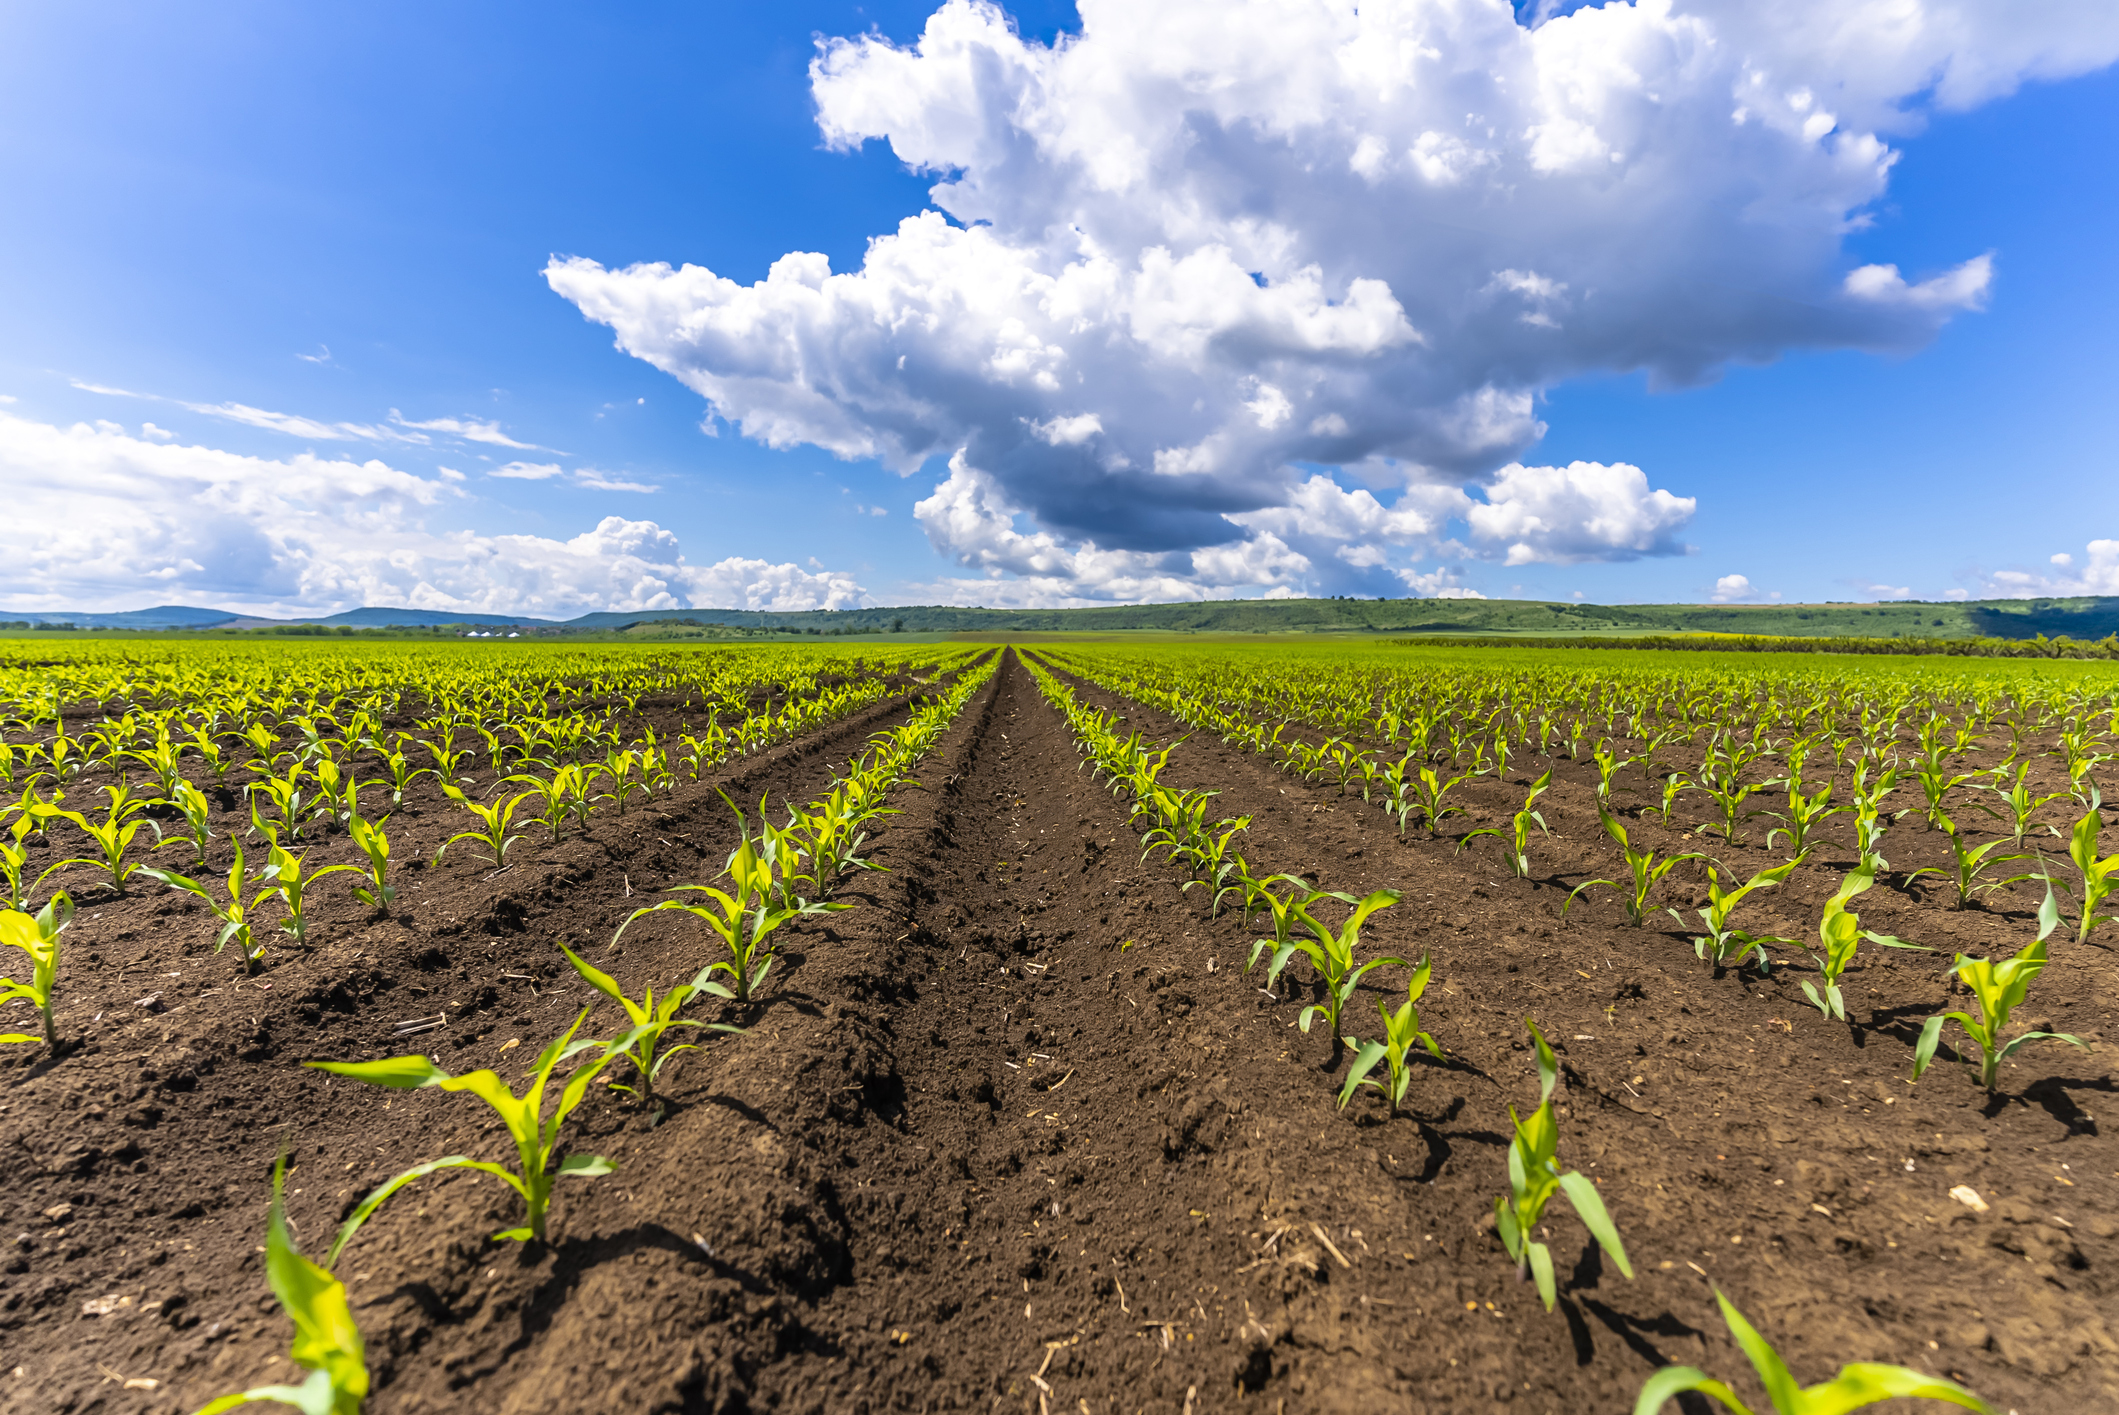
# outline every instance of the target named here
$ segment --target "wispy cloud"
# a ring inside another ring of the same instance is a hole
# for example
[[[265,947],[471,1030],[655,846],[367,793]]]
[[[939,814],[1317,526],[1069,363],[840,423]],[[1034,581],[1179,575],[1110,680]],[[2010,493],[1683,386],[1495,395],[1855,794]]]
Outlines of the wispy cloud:
[[[439,418],[417,421],[404,418],[400,411],[394,408],[390,412],[390,421],[400,427],[444,434],[466,440],[518,450],[551,452],[567,455],[555,449],[547,448],[513,439],[503,432],[497,421],[472,418]]]
[[[543,481],[562,476],[564,468],[554,463],[530,463],[517,460],[491,470],[488,475],[495,478],[534,481]]]
[[[319,344],[320,353],[314,354],[295,353],[296,360],[314,364],[330,364],[335,361],[327,345]]]
[[[212,405],[73,379],[69,381],[74,388],[104,396],[121,397],[166,404],[209,417],[314,441],[365,441],[425,445],[431,440],[423,434],[382,425],[347,422],[328,422],[300,415],[265,409],[229,400]]]
[[[576,484],[590,489],[610,492],[653,493],[660,491],[659,485],[618,478],[594,468],[581,468],[572,473]]]

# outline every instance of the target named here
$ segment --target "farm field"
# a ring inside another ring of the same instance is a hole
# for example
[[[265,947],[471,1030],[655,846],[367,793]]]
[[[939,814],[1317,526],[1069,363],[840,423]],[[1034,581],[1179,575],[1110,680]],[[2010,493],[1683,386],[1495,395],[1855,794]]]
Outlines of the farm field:
[[[188,1412],[244,1388],[302,1381],[264,1251],[276,1159],[293,1243],[320,1265],[367,1195],[415,1166],[453,1155],[519,1168],[507,1128],[479,1097],[303,1067],[417,1055],[450,1074],[491,1067],[512,1090],[561,1035],[683,1051],[653,1076],[599,1044],[555,1063],[585,1080],[551,1154],[602,1157],[555,1182],[545,1242],[488,1237],[540,1217],[493,1173],[439,1169],[386,1198],[330,1264],[364,1344],[368,1410],[1627,1411],[1658,1367],[1694,1365],[1769,1409],[1714,1300],[1722,1290],[1809,1384],[1870,1360],[1961,1383],[2003,1412],[2119,1406],[2119,1147],[2106,1135],[2119,987],[2098,889],[2119,673],[2089,663],[1275,645],[727,647],[9,644],[0,663],[10,901],[32,914],[67,893],[48,1044],[33,1000],[8,1003],[0,1065],[1,1409]],[[1978,1046],[1949,1021],[1915,1083],[1928,1017],[1985,1014],[1951,960],[2041,956],[1999,1040],[2037,1031],[1980,1084]],[[1511,1111],[1550,1120],[1568,1187],[1511,1240]],[[644,1034],[560,946],[632,998],[711,981],[672,1016],[737,1028]],[[708,919],[643,908],[668,899],[777,928],[738,968]],[[1273,944],[1324,935],[1373,968],[1330,988],[1313,960]],[[1399,1058],[1331,1034],[1377,1043],[1424,957],[1430,968]],[[1546,1245],[1555,1304],[1519,1275],[1510,1242]],[[1619,831],[1659,875],[1632,911]],[[514,797],[513,828],[452,840]],[[1551,1110],[1528,1018],[1553,1047]]]

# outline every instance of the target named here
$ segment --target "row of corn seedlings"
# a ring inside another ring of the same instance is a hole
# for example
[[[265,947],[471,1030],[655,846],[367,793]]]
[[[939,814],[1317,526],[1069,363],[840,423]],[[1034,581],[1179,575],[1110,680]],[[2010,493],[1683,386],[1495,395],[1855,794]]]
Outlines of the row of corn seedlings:
[[[2050,861],[2040,852],[1995,856],[2001,841],[1968,848],[1954,822],[1942,816],[1952,850],[1952,868],[1928,867],[1899,874],[1902,889],[1931,874],[1945,881],[1958,908],[2011,886],[2035,880],[2044,884],[2036,937],[2008,962],[1957,954],[1950,970],[1975,999],[1980,1014],[1950,1013],[1927,1021],[1914,1055],[1914,1079],[1927,1069],[1947,1020],[1956,1020],[1977,1051],[1980,1082],[1992,1090],[2001,1060],[2028,1041],[2051,1040],[2086,1046],[2072,1034],[2031,1032],[2003,1042],[2000,1034],[2047,963],[2047,941],[2062,921],[2057,894],[2073,898],[2078,944],[2119,917],[2103,911],[2119,883],[2119,852],[2101,856],[2102,794],[2089,783],[2085,808],[2066,833],[2048,826],[2051,836],[2065,843],[2065,854]],[[1697,912],[1702,931],[1689,939],[1696,955],[1720,971],[1749,965],[1770,973],[1769,945],[1799,946],[1792,937],[1753,934],[1737,925],[1734,914],[1743,900],[1784,883],[1821,841],[1817,828],[1842,810],[1854,816],[1857,866],[1843,874],[1818,923],[1818,945],[1808,949],[1819,981],[1802,980],[1803,992],[1827,1019],[1848,1021],[1841,982],[1864,940],[1881,947],[1933,951],[1918,945],[1863,929],[1847,903],[1876,884],[1890,867],[1882,852],[1885,831],[1897,817],[1884,805],[1899,776],[1892,766],[1870,781],[1868,759],[1853,765],[1853,799],[1847,807],[1826,809],[1830,785],[1804,795],[1802,750],[1795,750],[1786,783],[1792,805],[1785,830],[1794,856],[1723,888],[1718,866],[1706,863],[1708,904]],[[1563,917],[1582,893],[1597,886],[1615,891],[1635,927],[1646,927],[1655,889],[1679,862],[1710,860],[1705,852],[1689,851],[1658,857],[1651,847],[1634,845],[1610,801],[1608,755],[1600,743],[1594,756],[1600,771],[1597,806],[1603,830],[1620,849],[1627,870],[1623,879],[1589,879],[1570,890]],[[1241,742],[1255,724],[1204,698],[1142,682],[1138,675],[1103,670],[1102,662],[1076,655],[1070,667],[1101,686],[1160,708],[1192,726],[1221,731],[1224,740]],[[1527,877],[1530,827],[1545,825],[1534,804],[1551,782],[1550,766],[1531,786],[1507,833],[1495,828],[1468,832],[1458,846],[1483,833],[1505,837],[1517,877]],[[1918,734],[1928,750],[1942,750],[1941,718],[1931,718]],[[2034,859],[2038,867],[1998,879],[2006,866]],[[1433,770],[1421,767],[1424,792],[1434,788]],[[1962,727],[1954,734],[1966,751],[1972,737]],[[2019,842],[2026,827],[2020,814],[2013,820]],[[2015,791],[2022,792],[2022,763],[2017,763]],[[2070,751],[2097,756],[2078,742]],[[1665,911],[1684,928],[1684,918],[1671,909]]]
[[[1399,890],[1379,889],[1362,898],[1316,889],[1294,874],[1255,875],[1242,855],[1215,859],[1215,873],[1205,873],[1209,841],[1224,855],[1230,839],[1250,822],[1241,816],[1206,825],[1204,803],[1214,793],[1176,789],[1160,779],[1176,743],[1157,746],[1136,730],[1122,736],[1112,714],[1080,702],[1072,690],[1041,665],[1026,659],[1044,697],[1066,717],[1086,762],[1118,792],[1132,796],[1132,820],[1148,819],[1143,859],[1160,847],[1167,858],[1182,859],[1217,904],[1224,893],[1240,893],[1246,914],[1272,920],[1273,935],[1254,942],[1249,968],[1266,958],[1269,997],[1287,966],[1299,956],[1312,968],[1324,1000],[1303,1007],[1296,1023],[1305,1032],[1322,1019],[1333,1042],[1355,1053],[1337,1101],[1342,1111],[1363,1087],[1381,1092],[1394,1118],[1410,1087],[1415,1049],[1443,1058],[1443,1048],[1423,1027],[1418,1007],[1431,976],[1431,962],[1390,956],[1357,959],[1362,925],[1371,915],[1402,901]],[[1634,1276],[1623,1242],[1593,1178],[1561,1166],[1554,1096],[1561,1075],[1557,1059],[1535,1021],[1525,1018],[1540,1080],[1540,1104],[1527,1117],[1509,1107],[1513,1133],[1507,1156],[1507,1191],[1494,1200],[1495,1232],[1523,1279],[1534,1284],[1547,1311],[1558,1303],[1557,1275],[1549,1246],[1536,1238],[1552,1199],[1564,1195],[1591,1236],[1624,1277]],[[1903,1367],[1853,1362],[1828,1383],[1799,1388],[1778,1355],[1720,1291],[1716,1292],[1725,1319],[1782,1415],[1822,1415],[1901,1396],[1923,1396],[1986,1412],[1991,1407],[1956,1383]],[[1387,965],[1411,969],[1403,1004],[1377,1003],[1381,1035],[1366,1042],[1346,1030],[1345,1007],[1364,975]],[[1694,1367],[1671,1366],[1656,1372],[1640,1392],[1635,1415],[1651,1415],[1681,1393],[1701,1392],[1742,1413],[1746,1409],[1728,1386]],[[1998,1006],[2001,1022],[1982,1033],[1979,1020],[1951,1013],[1977,1041],[1998,1030],[2035,970],[2018,970],[1991,990],[1981,990],[1990,975],[1960,962],[1991,1018]],[[1336,927],[1319,920],[1316,911],[1329,900],[1351,909]],[[1941,1017],[1925,1032],[1915,1074],[1926,1066]]]
[[[456,1154],[424,1162],[390,1179],[365,1197],[344,1220],[321,1264],[294,1247],[283,1210],[284,1154],[274,1170],[265,1244],[267,1282],[296,1329],[289,1357],[307,1374],[299,1385],[266,1385],[223,1396],[198,1412],[208,1415],[256,1402],[290,1403],[308,1415],[358,1415],[371,1385],[364,1347],[344,1285],[332,1272],[361,1228],[398,1191],[424,1177],[456,1168],[480,1171],[505,1183],[522,1200],[522,1223],[491,1235],[493,1242],[543,1242],[557,1180],[608,1175],[618,1167],[603,1156],[562,1153],[561,1131],[598,1081],[649,1102],[665,1064],[697,1043],[664,1044],[670,1033],[740,1032],[739,1026],[680,1016],[691,1000],[710,995],[742,1004],[757,996],[771,970],[775,931],[795,917],[853,907],[798,893],[806,888],[822,896],[854,870],[882,868],[860,856],[864,826],[889,813],[883,799],[929,751],[998,664],[991,656],[964,673],[942,694],[918,707],[905,725],[877,733],[826,793],[774,827],[762,817],[755,831],[738,807],[739,841],[722,874],[731,888],[700,884],[675,887],[709,895],[710,907],[668,900],[635,911],[620,925],[618,936],[643,916],[674,910],[694,917],[726,951],[658,999],[651,988],[635,1001],[612,979],[560,944],[561,952],[595,990],[620,1005],[628,1024],[617,1036],[598,1040],[579,1035],[595,1005],[585,1008],[531,1063],[520,1095],[491,1069],[453,1075],[422,1054],[365,1062],[309,1061],[303,1065],[385,1088],[468,1092],[487,1104],[514,1143],[513,1164]],[[623,1062],[633,1085],[604,1078],[605,1069]]]
[[[28,980],[0,979],[0,1003],[23,999],[39,1008],[45,1045],[59,1049],[53,1010],[62,932],[72,916],[80,885],[54,893],[36,915],[30,913],[46,886],[82,869],[103,874],[88,888],[123,897],[137,876],[203,900],[219,925],[214,951],[233,945],[246,972],[265,960],[267,909],[276,906],[278,931],[299,947],[307,944],[316,888],[332,875],[347,875],[355,899],[384,916],[398,897],[389,813],[371,817],[361,808],[361,790],[387,784],[397,802],[410,781],[362,781],[336,764],[373,735],[358,727],[333,739],[313,715],[296,718],[302,745],[252,763],[269,778],[250,787],[249,852],[224,820],[231,857],[225,872],[204,873],[215,825],[205,793],[183,775],[164,723],[154,752],[158,793],[135,793],[128,778],[101,789],[108,803],[95,815],[65,807],[63,791],[40,797],[34,778],[18,800],[0,806],[0,905],[19,919],[43,919],[41,927],[17,923],[3,940],[30,954]],[[622,812],[631,790],[672,792],[678,779],[650,731],[640,750],[612,751],[615,765],[530,757],[546,774],[519,772],[493,783],[495,791],[522,784],[523,791],[475,799],[470,778],[442,779],[443,794],[476,821],[476,828],[450,833],[432,857],[438,865],[451,847],[466,841],[490,867],[503,868],[517,840],[517,814],[528,801],[555,843],[569,825],[584,831],[594,810],[609,803]],[[856,680],[817,691],[773,716],[769,703],[754,717],[771,720],[771,731],[751,733],[739,722],[727,741],[773,742],[800,720],[811,731],[870,705],[887,691],[877,680]],[[359,853],[354,861],[312,865],[313,848],[294,848],[314,806],[328,811]],[[960,650],[949,660],[923,658],[918,666],[934,676],[911,679],[920,688],[931,688],[973,660]],[[54,826],[71,828],[91,851],[43,863],[38,851],[58,852],[50,838]],[[142,856],[173,847],[190,852],[189,874],[152,864]],[[279,743],[275,732],[253,721],[243,738],[263,755]],[[536,722],[511,723],[528,751],[549,743]],[[325,784],[314,804],[302,800],[303,773],[312,769]],[[724,759],[694,755],[685,759],[694,776]],[[156,813],[182,823],[167,832]],[[15,1032],[10,1041],[37,1041],[31,1034]]]

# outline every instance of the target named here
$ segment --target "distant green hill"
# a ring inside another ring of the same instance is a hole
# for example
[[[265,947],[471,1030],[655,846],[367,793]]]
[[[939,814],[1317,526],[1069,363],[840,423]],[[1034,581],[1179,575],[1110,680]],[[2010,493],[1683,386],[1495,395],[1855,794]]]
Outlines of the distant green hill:
[[[696,626],[770,632],[865,634],[894,631],[915,633],[1026,632],[1383,633],[1413,635],[1620,636],[1707,632],[1764,636],[1964,639],[2060,637],[2094,641],[2119,632],[2119,596],[2058,599],[1773,605],[1567,604],[1517,600],[1356,599],[1234,600],[1071,609],[1020,610],[943,606],[911,606],[789,613],[701,608],[646,612],[598,612],[562,622],[501,615],[366,607],[316,619],[283,621],[357,627],[479,625],[517,625],[549,633],[612,632],[682,620],[683,637],[698,636]],[[63,622],[84,630],[270,628],[277,622],[182,606],[116,613],[46,612],[20,616],[24,621]]]
[[[1656,604],[1634,605],[1564,604],[1517,600],[1357,599],[1247,600],[1049,610],[1011,610],[926,606],[784,614],[694,609],[654,614],[598,614],[571,621],[569,627],[615,628],[668,617],[768,630],[876,632],[898,624],[906,632],[1099,632],[1158,630],[1167,632],[1620,635],[1704,632],[1809,637],[2031,638],[2040,635],[2095,640],[2119,631],[2119,597],[1965,602],[1738,606]]]

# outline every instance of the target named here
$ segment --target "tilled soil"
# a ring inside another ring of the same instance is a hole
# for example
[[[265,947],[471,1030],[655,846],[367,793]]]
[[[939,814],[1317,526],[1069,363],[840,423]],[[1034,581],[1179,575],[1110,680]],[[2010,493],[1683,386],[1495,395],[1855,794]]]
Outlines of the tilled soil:
[[[563,1185],[548,1247],[490,1243],[483,1235],[517,1221],[498,1182],[476,1175],[420,1180],[379,1212],[342,1261],[376,1376],[370,1410],[1075,1410],[1624,1411],[1655,1364],[1686,1360],[1754,1388],[1712,1305],[1719,1283],[1810,1381],[1853,1359],[1881,1359],[1948,1373],[2019,1412],[2119,1405],[2119,1349],[2109,1328],[2119,1157],[2093,1115],[2115,1083],[2106,1059],[2048,1043],[2018,1053],[1992,1103],[1953,1065],[1906,1087],[1911,1031],[1946,998],[1937,961],[1880,954],[1852,979],[1858,1026],[1828,1023],[1802,1001],[1791,972],[1714,976],[1671,929],[1632,930],[1610,904],[1559,915],[1563,886],[1507,879],[1488,852],[1398,834],[1379,812],[1199,736],[1176,750],[1166,780],[1219,788],[1253,862],[1357,893],[1389,885],[1407,898],[1370,922],[1368,949],[1436,960],[1422,1015],[1450,1060],[1423,1064],[1402,1117],[1367,1095],[1336,1109],[1345,1057],[1292,1025],[1305,989],[1270,998],[1243,969],[1254,931],[1140,856],[1123,804],[1081,768],[1065,725],[1012,655],[893,804],[869,873],[840,894],[858,908],[794,927],[766,999],[665,1074],[666,1114],[601,1097],[577,1114],[573,1147],[615,1159],[617,1174]],[[76,1056],[1,1070],[0,1142],[17,1159],[0,1211],[11,1246],[0,1286],[0,1400],[10,1410],[190,1411],[216,1393],[293,1374],[257,1254],[272,1156],[291,1150],[290,1215],[312,1254],[368,1187],[420,1159],[505,1146],[468,1096],[374,1091],[296,1068],[299,1059],[389,1056],[394,1023],[432,1013],[452,1020],[421,1038],[450,1069],[504,1068],[558,1033],[589,998],[552,945],[570,939],[633,991],[687,979],[707,957],[698,932],[662,915],[603,945],[650,888],[713,875],[732,840],[724,807],[701,785],[493,877],[445,865],[401,918],[333,929],[309,955],[108,1032]],[[1523,1015],[1534,1014],[1563,1051],[1562,1158],[1598,1179],[1637,1270],[1627,1282],[1557,1202],[1549,1223],[1564,1299],[1547,1315],[1491,1234],[1492,1198],[1504,1189],[1509,1106],[1537,1101]],[[134,936],[69,935],[74,958],[141,951],[140,973],[202,968],[206,923],[143,897],[84,922]],[[2031,1009],[2088,1039],[2113,1025],[2109,953],[2062,944]],[[746,765],[725,784],[741,798],[815,795],[871,722],[857,722]],[[1568,883],[1610,868],[1583,785],[1568,780],[1541,805],[1561,840],[1537,846]],[[1958,919],[1880,888],[1865,898],[1864,924],[1921,941],[2027,933],[2020,919]],[[1830,885],[1821,870],[1776,900],[1793,936]],[[1381,968],[1349,1026],[1364,1033],[1404,970]],[[1163,740],[1181,726],[1075,682]],[[1948,1196],[1961,1183],[1983,1195],[1984,1214]]]

